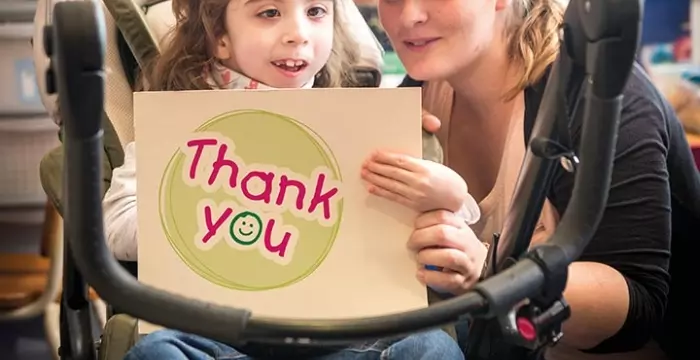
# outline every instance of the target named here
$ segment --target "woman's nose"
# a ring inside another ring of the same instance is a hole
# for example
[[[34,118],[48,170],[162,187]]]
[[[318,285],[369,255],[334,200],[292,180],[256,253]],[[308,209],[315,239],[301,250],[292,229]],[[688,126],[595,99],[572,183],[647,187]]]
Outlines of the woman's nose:
[[[401,24],[405,27],[410,28],[418,24],[425,23],[428,17],[427,13],[424,9],[423,0],[402,0],[402,9],[400,14],[400,18]]]
[[[288,19],[284,30],[283,41],[286,44],[303,44],[308,43],[310,34],[310,25],[308,20],[306,17],[297,16]]]

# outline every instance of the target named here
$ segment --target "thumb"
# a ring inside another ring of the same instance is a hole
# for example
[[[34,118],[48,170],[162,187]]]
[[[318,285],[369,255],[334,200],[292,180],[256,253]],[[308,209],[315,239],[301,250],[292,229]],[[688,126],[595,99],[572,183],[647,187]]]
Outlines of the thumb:
[[[422,125],[424,129],[428,132],[433,133],[437,132],[440,128],[441,124],[440,120],[435,116],[431,114],[427,111],[423,109],[422,116]]]

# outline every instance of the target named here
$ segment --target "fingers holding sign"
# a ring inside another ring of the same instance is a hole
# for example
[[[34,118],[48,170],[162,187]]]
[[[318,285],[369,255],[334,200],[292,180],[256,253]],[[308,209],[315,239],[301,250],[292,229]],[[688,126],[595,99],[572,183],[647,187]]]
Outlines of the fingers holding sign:
[[[423,109],[422,116],[422,125],[424,130],[431,133],[435,133],[439,130],[441,126],[441,122],[438,118],[427,111]]]
[[[416,276],[420,282],[436,290],[456,294],[463,293],[473,286],[479,279],[487,257],[488,249],[486,245],[480,242],[472,230],[455,214],[443,210],[429,212],[420,215],[416,220],[416,228],[409,239],[407,246],[414,255],[418,266]]]
[[[373,194],[401,204],[420,212],[441,209],[453,211],[458,211],[465,202],[468,196],[466,183],[456,172],[441,164],[431,161],[416,158],[406,155],[392,152],[378,151],[371,155],[362,166],[361,176],[367,183],[368,191]]]

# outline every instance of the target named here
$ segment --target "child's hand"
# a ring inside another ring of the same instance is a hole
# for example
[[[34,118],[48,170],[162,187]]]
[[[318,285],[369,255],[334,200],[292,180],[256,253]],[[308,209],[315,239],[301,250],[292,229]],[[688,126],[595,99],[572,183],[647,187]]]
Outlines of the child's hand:
[[[466,183],[458,174],[451,169],[441,164],[400,154],[385,152],[376,152],[367,159],[363,165],[361,174],[363,179],[368,182],[368,189],[370,193],[402,204],[420,212],[442,209],[455,212],[461,208],[468,196]]]

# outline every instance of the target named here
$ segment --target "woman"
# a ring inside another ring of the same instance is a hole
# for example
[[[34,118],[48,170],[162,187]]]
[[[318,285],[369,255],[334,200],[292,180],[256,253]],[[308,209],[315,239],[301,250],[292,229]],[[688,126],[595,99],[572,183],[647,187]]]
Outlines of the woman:
[[[541,97],[546,71],[557,55],[559,27],[562,21],[562,5],[556,0],[378,0],[380,20],[409,75],[402,86],[423,86],[426,109],[443,121],[438,133],[445,150],[447,165],[464,177],[474,198],[480,201],[482,220],[470,229],[444,210],[425,214],[417,220],[417,229],[409,242],[420,262],[444,267],[440,273],[419,267],[417,277],[429,286],[444,289],[453,294],[463,293],[478,280],[481,269],[481,243],[489,243],[493,233],[500,230],[525,150],[523,140],[529,136]],[[635,67],[624,92],[624,101],[609,199],[599,228],[581,257],[571,265],[564,297],[571,305],[572,315],[565,324],[563,341],[548,354],[548,358],[606,358],[653,359],[664,358],[652,336],[654,330],[662,325],[670,287],[669,267],[671,239],[679,246],[687,244],[700,223],[700,184],[683,131],[673,112],[639,67]],[[540,242],[566,209],[573,185],[573,175],[559,168],[547,193],[548,201],[532,243]],[[368,179],[373,192],[398,201],[403,197],[396,175],[401,166],[386,161],[382,164],[370,162]],[[580,143],[580,116],[574,119],[571,129],[573,145]],[[395,163],[406,163],[407,159],[394,155]]]

